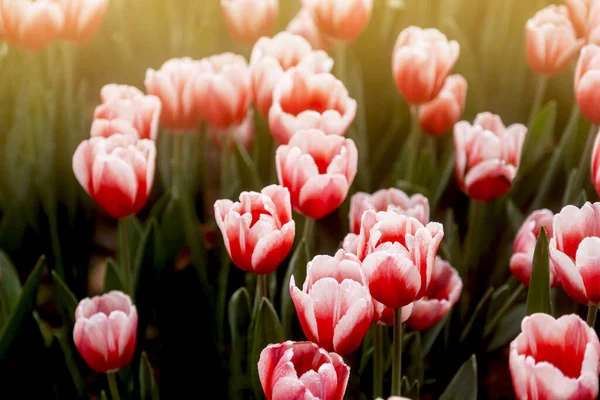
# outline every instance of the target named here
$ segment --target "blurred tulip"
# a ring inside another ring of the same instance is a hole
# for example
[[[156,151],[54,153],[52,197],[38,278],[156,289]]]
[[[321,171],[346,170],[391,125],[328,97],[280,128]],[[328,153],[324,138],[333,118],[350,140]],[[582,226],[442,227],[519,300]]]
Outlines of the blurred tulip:
[[[576,99],[582,114],[590,121],[595,124],[600,124],[600,47],[594,44],[590,44],[583,47],[576,67],[574,88]]]
[[[233,39],[237,41],[249,44],[253,43],[261,37],[269,35],[277,20],[279,3],[278,0],[221,0],[221,6],[228,30]]]
[[[577,314],[565,315],[557,319],[542,313],[536,313],[524,318],[521,324],[522,331],[510,345],[509,365],[516,397],[520,400],[593,400],[597,398],[599,385],[598,380],[600,360],[600,343],[594,329],[589,327]]]
[[[43,49],[59,38],[65,22],[64,10],[60,3],[56,0],[19,1],[11,0],[0,0],[0,37],[6,40],[15,46],[32,50],[41,50]]]
[[[141,139],[149,139],[156,140],[158,133],[158,124],[162,106],[159,98],[152,95],[145,95],[135,87],[124,85],[109,84],[104,86],[101,91],[101,96],[103,103],[96,108],[94,114],[94,124],[92,130],[92,136],[105,136],[108,131],[106,127],[110,126],[110,122],[115,120],[128,121],[135,130]],[[105,129],[94,129],[94,125],[100,126]],[[103,121],[98,124],[97,121]]]
[[[346,252],[358,255],[358,248],[359,234],[350,233],[345,236],[345,237],[342,244],[342,247]]]
[[[118,119],[106,120],[108,119],[95,119],[92,123],[90,133],[90,137],[96,137],[98,136],[107,138],[115,134],[120,134],[132,136],[137,139],[139,138],[139,134],[137,129],[135,129],[130,121]]]
[[[197,80],[195,92],[198,98],[200,113],[210,126],[221,129],[225,129],[242,123],[246,115],[251,102],[251,87],[250,72],[245,59],[241,56],[230,53],[225,53],[202,59],[199,63],[199,75]]]
[[[526,33],[526,44],[528,64],[534,72],[549,76],[560,74],[568,68],[584,43],[583,39],[577,39],[575,31],[567,15],[567,8],[563,6],[550,5],[539,11],[527,21],[525,29]]]
[[[300,322],[306,337],[328,351],[334,351],[342,355],[348,355],[359,347],[373,320],[373,305],[359,259],[354,255],[339,249],[335,256],[319,255],[307,264],[307,276],[301,291],[297,286],[292,275],[290,282],[290,294],[296,308]]]
[[[64,25],[62,32],[62,38],[67,40],[79,42],[87,42],[91,40],[100,27],[104,20],[108,7],[108,0],[59,0],[63,7],[65,16]]]
[[[307,40],[314,49],[328,50],[332,45],[332,39],[320,31],[308,9],[302,8],[298,14],[291,20],[285,31],[301,36]]]
[[[467,93],[467,82],[462,75],[456,74],[447,78],[443,87],[435,99],[430,102],[424,104],[418,109],[420,126],[422,131],[431,135],[438,136],[450,130],[459,119],[464,111]]]
[[[373,0],[347,0],[343,2],[335,0],[303,0],[303,7],[310,12],[315,23],[320,31],[336,39],[347,42],[355,41],[366,28],[371,17],[373,6]]]
[[[292,207],[297,211],[310,218],[319,219],[327,215],[339,207],[344,200],[355,177],[357,170],[358,155],[356,147],[353,141],[340,136],[326,134],[319,130],[298,131],[287,145],[280,145],[276,152],[276,165],[278,178],[281,185],[287,187],[290,191]]]
[[[461,295],[463,284],[458,272],[446,261],[437,256],[432,270],[431,281],[423,298],[413,303],[412,313],[407,321],[407,325],[413,329],[421,331],[429,328],[438,323],[450,310],[456,303]]]
[[[595,24],[590,24],[592,15],[594,11],[600,8],[600,0],[565,0],[566,5],[569,18],[573,26],[578,38],[587,38],[594,27]]]
[[[458,122],[454,127],[454,139],[456,159],[456,177],[463,192],[473,199],[486,202],[493,200],[507,193],[511,188],[520,160],[521,152],[527,129],[524,125],[514,124],[506,128],[503,124],[499,116],[485,112],[477,115],[473,125],[465,121]]]
[[[549,248],[550,256],[561,282],[563,288],[568,295],[580,303],[586,305],[600,305],[600,252],[600,202],[592,204],[588,202],[580,209],[572,205],[565,206],[559,213],[554,216],[553,227],[554,236],[551,240]]]
[[[114,218],[123,218],[136,213],[145,205],[153,183],[154,178],[156,155],[156,147],[153,141],[144,139],[139,141],[134,135],[114,134],[109,137],[94,137],[81,143],[77,148],[73,156],[72,166],[76,178],[89,195]]]
[[[280,32],[272,38],[263,37],[257,41],[252,51],[250,62],[253,98],[259,111],[266,118],[272,105],[273,92],[276,85],[287,70],[293,67],[303,68],[310,73],[330,72],[333,66],[333,60],[323,51],[313,51],[309,43],[303,37],[287,32]]]
[[[135,351],[138,320],[137,311],[129,296],[119,291],[111,291],[103,295],[90,298],[86,298],[79,302],[75,312],[76,321],[73,332],[73,340],[76,347],[83,358],[93,370],[100,373],[113,372],[130,364]]]
[[[329,353],[312,342],[297,342],[287,341],[279,344],[270,344],[262,351],[258,363],[258,372],[262,387],[267,400],[311,399],[318,400],[343,400],[350,373],[350,369],[339,355],[335,353]]]
[[[370,292],[374,299],[382,303],[386,306],[395,309],[403,307],[425,296],[431,277],[437,251],[444,234],[442,225],[438,223],[429,223],[425,226],[414,218],[392,212],[377,212],[370,210],[363,214],[360,234],[358,240],[358,257],[363,260],[363,269],[368,280]]]
[[[276,142],[285,145],[298,130],[319,129],[329,135],[344,135],[356,116],[357,104],[355,100],[349,97],[348,92],[343,83],[328,73],[322,73],[314,74],[302,68],[293,68],[284,74],[275,87],[273,94],[273,102],[269,114],[269,127]]]
[[[372,194],[362,192],[358,192],[352,196],[350,207],[350,223],[351,233],[360,234],[361,221],[363,213],[368,210],[383,211],[392,211],[416,218],[423,224],[429,223],[429,203],[427,198],[419,193],[409,197],[404,191],[394,188],[389,189],[381,189]]]
[[[159,70],[148,69],[145,78],[145,86],[148,93],[156,96],[162,101],[162,109],[160,121],[164,128],[177,132],[191,131],[193,133],[200,127],[202,120],[197,83],[199,71],[199,62],[186,57],[170,59],[163,64]]]
[[[208,126],[208,133],[216,147],[220,150],[224,148],[234,149],[235,141],[238,141],[241,146],[248,150],[251,147],[255,132],[254,119],[254,114],[252,109],[249,109],[245,118],[241,124],[225,129],[220,129]]]
[[[591,168],[591,176],[592,182],[597,192],[600,197],[600,132],[596,133],[596,137],[592,153]]]
[[[238,202],[234,203],[229,200],[217,200],[214,205],[215,219],[221,231],[226,248],[234,264],[242,270],[259,274],[268,274],[274,271],[287,256],[293,244],[295,233],[295,224],[291,214],[290,195],[287,189],[276,185],[271,185],[263,189],[260,193],[254,192],[241,192]]]
[[[516,236],[513,247],[513,253],[510,260],[510,269],[513,275],[524,285],[528,288],[532,270],[532,263],[537,240],[542,227],[545,228],[549,241],[553,236],[553,229],[552,227],[554,214],[549,209],[541,209],[533,212],[523,223]],[[560,280],[551,261],[550,263],[550,286],[555,287],[560,286]]]
[[[392,66],[394,78],[398,89],[407,102],[412,105],[420,105],[434,100],[442,88],[447,77],[457,60],[460,52],[460,46],[455,40],[449,41],[443,33],[434,28],[422,29],[413,25],[401,31],[394,48]]]

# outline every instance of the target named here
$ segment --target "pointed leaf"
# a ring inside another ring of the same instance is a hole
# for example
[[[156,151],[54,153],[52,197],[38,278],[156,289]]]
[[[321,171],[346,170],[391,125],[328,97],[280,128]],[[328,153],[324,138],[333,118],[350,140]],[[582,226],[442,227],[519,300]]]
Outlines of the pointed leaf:
[[[453,378],[444,392],[438,400],[477,400],[477,367],[476,356],[472,354],[471,358],[464,363]]]
[[[2,276],[2,280],[0,286],[0,329],[8,321],[15,307],[18,302],[21,291],[21,284],[19,276],[14,266],[6,254],[0,251],[0,272]]]
[[[53,270],[51,273],[53,280],[53,292],[58,303],[63,310],[67,318],[69,318],[69,326],[73,326],[75,319],[75,310],[78,305],[78,301],[76,297],[64,282],[59,276],[57,272]]]
[[[293,331],[294,320],[296,313],[293,303],[291,299],[289,286],[291,277],[294,276],[295,283],[301,287],[301,286],[306,278],[306,270],[308,261],[307,256],[306,243],[304,239],[301,239],[293,253],[284,277],[281,289],[281,316],[282,324],[286,333],[286,337],[292,337]]]
[[[548,240],[545,228],[542,227],[539,234],[534,253],[532,264],[532,270],[527,299],[527,315],[540,312],[543,313],[552,314],[551,308],[550,289],[549,255],[548,252]]]
[[[77,393],[80,397],[83,396],[85,385],[84,380],[78,368],[72,349],[73,346],[65,331],[63,329],[54,335],[52,346],[56,354],[60,355],[59,362],[64,362],[64,367],[68,373],[68,382],[73,385]],[[69,329],[68,333],[70,336],[71,332]],[[61,373],[61,378],[63,377]]]
[[[118,269],[113,260],[109,258],[106,261],[105,273],[104,286],[104,293],[114,290],[124,291],[124,286],[121,279]]]
[[[232,390],[233,398],[238,398],[241,394],[241,390],[246,386],[243,381],[244,376],[247,372],[244,367],[248,365],[247,357],[248,353],[247,347],[248,343],[247,333],[251,322],[251,301],[250,296],[246,288],[242,287],[233,294],[229,302],[228,311],[229,326],[231,335],[231,342],[232,346],[230,363],[232,374]]]
[[[149,360],[146,352],[144,351],[141,355],[139,377],[140,375],[140,400],[158,400],[159,398],[157,386],[155,381],[152,367]]]
[[[549,145],[553,134],[556,121],[557,109],[557,104],[554,100],[549,102],[537,113],[528,130],[523,147],[521,161],[518,174],[523,176],[527,174],[532,167],[537,163]]]

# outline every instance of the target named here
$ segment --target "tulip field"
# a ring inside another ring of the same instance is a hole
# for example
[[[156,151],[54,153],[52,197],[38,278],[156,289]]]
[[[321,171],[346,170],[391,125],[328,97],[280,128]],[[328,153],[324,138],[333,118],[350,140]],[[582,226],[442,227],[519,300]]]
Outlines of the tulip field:
[[[0,0],[0,376],[1,398],[131,400],[186,399],[296,400],[449,400],[453,399],[592,400],[599,398],[600,350],[596,319],[600,302],[600,0]]]

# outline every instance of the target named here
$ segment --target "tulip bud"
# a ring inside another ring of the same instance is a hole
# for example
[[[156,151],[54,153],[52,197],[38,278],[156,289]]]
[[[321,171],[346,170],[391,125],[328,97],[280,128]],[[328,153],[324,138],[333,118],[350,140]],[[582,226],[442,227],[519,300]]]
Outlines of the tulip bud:
[[[343,2],[335,0],[303,0],[304,8],[310,12],[319,30],[327,35],[339,40],[347,42],[353,42],[366,29],[371,17],[373,6],[373,0],[347,0]]]
[[[459,119],[464,111],[466,101],[467,89],[467,81],[460,75],[456,74],[448,77],[442,89],[436,98],[430,102],[424,104],[418,109],[420,126],[422,131],[431,135],[438,136],[450,130]]]
[[[65,19],[64,26],[62,33],[62,38],[72,41],[83,42],[87,42],[91,40],[103,22],[108,8],[108,0],[60,0],[64,10]]]
[[[65,17],[63,7],[59,2],[51,0],[25,1],[5,0],[0,0],[0,36],[15,46],[35,51],[44,49],[60,36],[65,22]]]
[[[590,44],[583,47],[576,67],[574,88],[575,92],[575,97],[582,114],[590,121],[595,124],[600,124],[600,47],[594,44]]]
[[[278,14],[278,0],[221,0],[221,6],[228,30],[234,40],[245,43],[252,43],[262,36],[268,36],[273,27],[276,22]]]
[[[326,35],[319,30],[309,10],[303,7],[287,26],[286,31],[301,36],[309,42],[313,49],[328,50],[332,45],[332,40]]]

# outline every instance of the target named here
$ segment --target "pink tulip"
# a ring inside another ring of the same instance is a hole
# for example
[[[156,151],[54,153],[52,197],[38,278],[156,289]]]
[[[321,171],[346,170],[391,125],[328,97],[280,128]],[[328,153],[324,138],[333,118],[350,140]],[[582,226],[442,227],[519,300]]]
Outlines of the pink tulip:
[[[328,135],[319,130],[298,131],[287,145],[280,145],[276,152],[276,165],[278,178],[281,185],[289,189],[293,208],[304,215],[314,219],[322,218],[338,208],[344,200],[357,172],[358,153],[353,141],[340,136]]]
[[[377,300],[373,299],[374,311],[374,316],[373,321],[380,325],[387,326],[394,326],[394,309],[386,306],[382,303],[378,302]],[[406,322],[410,317],[412,313],[414,302],[402,307],[401,316],[401,322]]]
[[[199,71],[199,62],[186,57],[178,59],[171,59],[164,63],[159,70],[148,69],[146,73],[145,84],[146,89],[149,94],[157,96],[162,101],[162,109],[160,121],[164,128],[177,132],[196,131],[200,127],[202,120],[197,83]]]
[[[208,124],[215,128],[224,129],[241,124],[246,116],[251,100],[251,86],[250,73],[245,59],[241,56],[230,53],[224,53],[206,58],[199,62],[199,73],[195,91],[197,95],[201,114]]]
[[[360,263],[357,257],[339,249],[335,256],[318,255],[308,263],[306,279],[301,290],[297,287],[293,275],[290,281],[290,294],[296,308],[301,325],[307,338],[329,351],[334,351],[342,355],[350,354],[359,347],[373,320],[373,304]]]
[[[600,1],[596,0],[565,0],[569,18],[573,26],[578,38],[587,38],[589,34],[594,27],[594,25],[590,24],[590,18],[596,9],[600,8]]]
[[[133,137],[139,139],[140,135],[137,129],[133,125],[130,121],[121,119],[95,119],[92,123],[90,132],[92,137],[98,137],[96,136],[107,138],[115,134],[119,134],[128,135]]]
[[[241,192],[238,202],[234,203],[229,200],[217,200],[214,205],[215,219],[221,231],[226,248],[234,264],[242,270],[259,274],[268,274],[274,271],[287,256],[293,244],[295,233],[295,224],[291,214],[290,195],[287,189],[276,185],[272,185],[263,189],[260,193],[254,192]]]
[[[103,128],[96,131],[92,127],[92,136],[105,136],[107,132],[105,128],[112,120],[121,120],[128,121],[135,130],[141,139],[149,139],[156,140],[158,133],[158,124],[162,106],[159,98],[152,95],[145,95],[135,87],[124,85],[109,84],[104,86],[101,91],[101,96],[103,103],[96,108],[94,114],[95,124]],[[95,121],[102,121],[99,125]]]
[[[65,16],[64,27],[62,33],[62,38],[67,40],[81,42],[86,42],[90,41],[103,23],[108,7],[108,0],[59,0],[63,7]]]
[[[458,272],[446,261],[437,256],[434,265],[432,272],[431,281],[423,298],[413,303],[412,313],[407,321],[407,325],[413,329],[422,331],[427,329],[438,323],[450,310],[457,302],[462,292],[463,284]]]
[[[363,260],[363,269],[367,278],[372,297],[386,306],[395,309],[403,307],[421,298],[426,294],[430,281],[437,251],[444,234],[442,225],[438,223],[429,223],[425,226],[414,218],[392,212],[377,212],[371,210],[364,212],[357,247],[358,258]]]
[[[499,116],[486,112],[478,114],[472,125],[465,121],[458,122],[454,127],[454,139],[456,158],[456,177],[461,188],[468,196],[476,200],[488,202],[506,194],[511,188],[513,179],[515,178],[527,129],[524,125],[514,124],[506,128],[503,124]]]
[[[348,92],[343,83],[327,72],[314,74],[303,68],[291,68],[281,78],[274,89],[272,106],[269,112],[269,126],[275,141],[281,144],[287,144],[293,134],[300,130],[319,129],[329,135],[344,135],[356,116],[357,104],[355,100],[349,97]]]
[[[0,0],[0,36],[15,46],[37,51],[43,49],[59,38],[65,22],[64,10],[62,6],[58,1],[54,0],[20,1],[10,0]]]
[[[595,124],[600,124],[600,47],[594,44],[590,44],[583,47],[576,67],[574,88],[576,99],[582,114],[590,121]]]
[[[119,291],[112,291],[101,296],[83,299],[76,308],[75,315],[76,321],[73,332],[73,340],[77,349],[83,358],[93,370],[100,373],[113,372],[130,364],[135,351],[138,319],[137,311],[129,296]]]
[[[297,342],[287,341],[283,343],[268,345],[261,353],[258,365],[258,371],[261,384],[267,400],[309,399],[313,400],[343,400],[351,370],[337,353],[329,353],[310,342]]]
[[[563,6],[550,5],[536,13],[534,17],[530,18],[526,24],[526,43],[528,64],[534,72],[549,76],[560,74],[566,70],[584,43],[583,39],[577,39],[575,31],[568,17],[567,8]]]
[[[94,137],[81,143],[77,148],[73,156],[73,170],[76,178],[89,195],[114,218],[122,218],[137,213],[145,204],[153,184],[156,158],[156,147],[154,142],[146,139],[138,140],[133,135],[115,134],[107,138],[103,137]]]
[[[323,51],[313,51],[309,43],[303,37],[287,32],[280,32],[272,38],[263,37],[257,41],[252,51],[250,62],[253,98],[259,111],[263,116],[267,117],[272,104],[274,88],[286,71],[294,67],[304,68],[308,73],[317,73],[330,72],[333,66],[333,60]]]
[[[542,227],[545,228],[549,241],[553,236],[553,229],[552,227],[554,214],[549,209],[541,209],[533,212],[524,222],[518,232],[513,247],[513,254],[510,260],[510,269],[513,275],[524,285],[528,288],[532,270],[532,263],[537,240]],[[555,287],[560,286],[560,280],[551,261],[550,263],[550,286]]]
[[[304,8],[310,12],[319,30],[327,35],[339,40],[347,42],[353,42],[366,29],[371,17],[373,6],[373,0],[347,0],[342,2],[335,0],[303,0]]]
[[[394,78],[398,89],[408,103],[412,105],[418,105],[429,102],[435,99],[442,88],[449,73],[458,59],[460,47],[456,41],[448,41],[445,35],[433,28],[423,29],[414,26],[410,26],[401,32],[396,42],[392,55],[393,59],[392,66]]]
[[[309,10],[303,7],[287,26],[286,31],[304,37],[314,49],[328,50],[332,45],[332,39],[320,31],[315,22]]]
[[[597,132],[592,153],[591,168],[591,178],[597,193],[600,195],[600,134]]]
[[[556,319],[546,314],[538,313],[524,318],[521,324],[522,332],[510,345],[509,363],[513,385],[518,400],[595,400],[598,394],[600,367],[600,343],[594,329],[589,327],[576,315],[566,315]]]
[[[279,4],[277,0],[221,0],[221,6],[226,24],[230,34],[234,40],[244,43],[251,44],[261,37],[269,34],[277,21]]]
[[[255,132],[254,119],[254,114],[251,108],[249,109],[245,118],[241,124],[225,129],[220,129],[208,126],[208,133],[216,147],[220,150],[224,148],[234,148],[236,140],[243,148],[250,149]]]
[[[560,213],[554,216],[553,227],[554,236],[551,240],[549,248],[550,256],[565,292],[574,299],[584,305],[600,305],[600,288],[598,284],[600,277],[600,202],[592,204],[588,202],[580,209],[571,205],[565,206]]]
[[[466,101],[467,89],[467,82],[462,75],[456,74],[447,78],[443,87],[435,99],[430,102],[423,104],[418,110],[420,127],[423,132],[430,134],[434,136],[438,136],[450,130],[459,119],[464,111]]]
[[[368,210],[383,211],[392,211],[416,218],[423,224],[429,223],[429,203],[427,198],[419,193],[409,197],[405,192],[395,188],[389,189],[381,189],[372,194],[361,192],[354,194],[351,199],[350,210],[349,214],[351,231],[356,234],[360,234],[361,221],[363,213]]]

